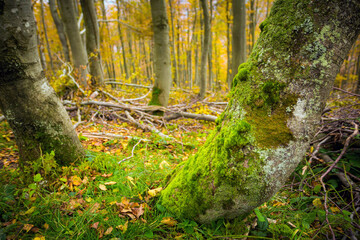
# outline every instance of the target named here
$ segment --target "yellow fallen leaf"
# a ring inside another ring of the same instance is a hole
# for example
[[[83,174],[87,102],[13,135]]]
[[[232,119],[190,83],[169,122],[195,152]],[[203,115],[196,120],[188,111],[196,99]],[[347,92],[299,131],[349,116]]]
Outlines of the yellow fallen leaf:
[[[164,160],[164,161],[161,162],[159,166],[161,168],[159,169],[164,169],[164,167],[169,167],[170,166],[168,162]]]
[[[106,182],[105,185],[113,185],[117,183],[117,182],[112,181],[110,182]]]
[[[113,227],[109,227],[105,232],[104,235],[108,235],[113,231]]]
[[[72,180],[71,180],[73,185],[76,186],[77,186],[81,185],[82,181],[81,178],[75,175],[76,176],[72,176]]]
[[[36,237],[32,240],[45,240],[46,239],[45,236],[38,236],[40,237]]]
[[[49,224],[45,223],[43,226],[43,227],[46,231],[49,227]]]
[[[36,208],[34,205],[33,207],[32,207],[25,212],[24,214],[26,215],[30,214],[34,212]]]
[[[23,228],[21,229],[24,230],[27,232],[31,230],[34,226],[35,225],[29,224],[24,224]]]
[[[334,213],[339,213],[340,211],[341,210],[337,207],[330,207],[331,211]]]
[[[134,186],[135,184],[133,180],[135,179],[129,176],[128,176],[126,177],[129,182],[130,180],[130,184],[131,182]]]
[[[101,184],[99,184],[99,188],[103,191],[107,191],[107,189],[105,185]]]
[[[116,228],[122,231],[122,233],[125,233],[127,231],[128,225],[128,221],[123,225],[118,225]]]
[[[89,177],[85,176],[82,181],[83,184],[87,184],[88,182],[88,178]]]
[[[315,207],[320,208],[321,208],[322,210],[323,206],[322,202],[320,198],[317,198],[312,201],[314,202],[312,202]]]
[[[161,221],[161,223],[171,226],[175,226],[177,223],[178,222],[171,217],[164,217]]]
[[[148,193],[150,196],[154,197],[159,193],[162,191],[162,187],[160,187],[158,188],[149,190]]]
[[[88,197],[84,200],[89,203],[94,200],[90,197]]]

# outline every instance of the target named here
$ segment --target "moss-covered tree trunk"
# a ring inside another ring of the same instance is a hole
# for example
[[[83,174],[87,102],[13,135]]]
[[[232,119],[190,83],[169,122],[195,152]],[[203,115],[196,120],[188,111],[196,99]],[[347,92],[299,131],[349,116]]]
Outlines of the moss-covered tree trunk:
[[[172,79],[171,70],[170,45],[169,42],[169,32],[168,17],[167,19],[165,0],[150,0],[151,7],[151,11],[153,24],[154,38],[154,63],[155,81],[154,86],[152,92],[152,97],[149,105],[157,105],[166,107],[168,103],[169,96]]]
[[[205,223],[220,218],[232,218],[245,215],[266,201],[278,191],[303,157],[311,139],[340,66],[360,31],[360,6],[359,1],[334,0],[330,1],[292,0],[278,0],[274,5],[268,19],[260,25],[261,35],[248,61],[240,66],[238,73],[234,79],[230,102],[227,108],[218,120],[216,128],[199,152],[183,164],[179,165],[161,197],[162,204],[177,216],[194,219]]]
[[[22,1],[5,0],[0,2],[0,108],[13,130],[19,148],[21,164],[26,164],[26,162],[36,160],[40,155],[55,150],[55,156],[59,164],[68,164],[82,157],[84,152],[80,142],[74,130],[66,111],[57,97],[54,91],[47,81],[42,70],[39,57],[37,50],[35,22],[30,0]]]

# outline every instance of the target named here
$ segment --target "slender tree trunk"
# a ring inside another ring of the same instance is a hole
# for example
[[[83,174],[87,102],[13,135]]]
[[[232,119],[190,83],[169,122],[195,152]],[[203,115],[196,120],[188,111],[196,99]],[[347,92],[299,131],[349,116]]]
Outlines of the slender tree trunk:
[[[108,39],[103,41],[103,42],[107,42],[108,47],[109,49],[110,61],[109,66],[110,70],[109,75],[110,78],[116,78],[115,66],[114,62],[113,50],[111,42],[111,33],[110,29],[109,22],[107,22],[106,8],[104,1],[105,0],[101,0],[101,5],[102,17],[105,21],[105,25],[107,30],[108,35]]]
[[[199,95],[200,99],[204,99],[206,93],[207,83],[206,73],[207,65],[207,61],[209,49],[210,39],[210,22],[209,9],[208,5],[207,0],[200,0],[202,9],[203,9],[204,23],[204,43],[202,47],[201,63],[200,76],[200,93]]]
[[[255,13],[255,0],[250,0],[250,16],[249,14],[250,20],[250,27],[249,25],[251,40],[250,53],[255,43],[255,30],[256,26]]]
[[[72,56],[74,66],[80,74],[80,80],[83,86],[87,86],[87,76],[89,72],[88,69],[88,60],[86,50],[83,44],[77,23],[75,10],[74,5],[72,0],[59,0],[58,2],[60,6],[60,12],[63,23],[64,23],[66,32],[69,40]]]
[[[230,9],[229,4],[230,6],[230,0],[226,0],[226,10],[227,28],[227,82],[229,90],[231,89],[232,76],[231,69],[231,53],[230,48],[231,44],[230,31],[230,21],[231,23],[230,14]]]
[[[51,53],[50,45],[49,42],[47,32],[45,21],[44,10],[44,5],[43,0],[40,0],[41,8],[41,16],[42,22],[44,33],[45,40],[46,42],[46,46],[50,63],[51,70],[54,75],[54,70],[53,61]]]
[[[289,0],[275,2],[268,19],[259,26],[262,30],[259,39],[248,61],[240,66],[231,94],[231,99],[225,111],[218,119],[216,128],[196,155],[177,167],[170,182],[161,195],[161,205],[178,217],[197,220],[202,223],[208,223],[220,218],[244,217],[254,209],[272,197],[281,187],[304,156],[315,131],[336,76],[344,59],[360,32],[360,6],[357,0],[345,1],[341,0],[325,1]],[[312,26],[311,30],[306,26]]]
[[[93,86],[100,86],[104,85],[104,81],[103,72],[101,64],[100,51],[100,41],[99,30],[94,2],[93,0],[80,0],[81,5],[83,13],[86,30],[86,47],[88,56],[90,56],[89,63],[90,68],[91,80]]]
[[[170,14],[171,25],[172,33],[171,49],[172,49],[173,68],[175,69],[174,74],[174,78],[173,80],[176,85],[178,84],[178,67],[176,58],[175,43],[175,36],[174,19],[174,13],[172,4],[172,0],[169,0]]]
[[[232,6],[233,12],[233,17],[232,40],[232,79],[236,75],[239,65],[246,61],[246,11],[245,0],[233,0]]]
[[[209,42],[208,59],[208,77],[209,87],[208,87],[211,91],[213,88],[213,74],[212,67],[213,69],[212,62],[212,41],[213,35],[211,29],[212,25],[213,11],[213,0],[210,0],[210,25]]]
[[[125,50],[123,37],[121,29],[121,24],[119,21],[117,25],[119,37],[120,38],[120,42],[122,50],[123,65],[125,70],[126,78],[129,78],[129,73],[126,58],[126,50]],[[117,19],[120,20],[120,11],[121,13],[120,4],[120,0],[116,0],[117,8]]]
[[[40,63],[37,48],[35,20],[31,7],[31,1],[22,1],[4,0],[0,8],[0,52],[0,108],[13,130],[19,150],[20,156],[20,165],[23,166],[37,159],[43,154],[55,151],[55,157],[58,164],[66,165],[83,157],[84,152],[80,142],[74,130],[66,111],[44,76]]]
[[[151,7],[151,11],[153,24],[154,38],[154,54],[155,60],[154,64],[155,70],[155,81],[154,86],[152,92],[152,98],[149,105],[158,105],[166,107],[168,103],[169,96],[171,84],[171,62],[170,53],[169,34],[168,17],[167,19],[165,0],[150,0]]]
[[[66,62],[70,62],[70,60],[69,47],[67,42],[67,38],[65,34],[65,28],[58,14],[56,5],[55,0],[49,0],[49,4],[52,17],[55,24],[60,41],[62,46],[64,57]]]

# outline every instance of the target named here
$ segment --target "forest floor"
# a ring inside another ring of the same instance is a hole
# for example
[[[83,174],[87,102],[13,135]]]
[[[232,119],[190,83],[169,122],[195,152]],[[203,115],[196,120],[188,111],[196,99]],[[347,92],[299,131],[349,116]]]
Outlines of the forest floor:
[[[67,167],[58,168],[54,158],[54,153],[45,154],[30,167],[22,171],[18,167],[18,153],[13,134],[6,120],[0,123],[0,239],[194,239],[330,239],[334,236],[338,239],[359,235],[360,227],[359,217],[360,147],[360,136],[354,133],[359,125],[360,105],[357,97],[333,98],[324,116],[316,139],[304,159],[282,189],[269,201],[257,209],[245,219],[219,220],[209,225],[202,225],[187,219],[177,219],[165,210],[157,201],[158,197],[165,185],[166,176],[181,162],[186,160],[197,151],[215,125],[214,122],[185,118],[179,118],[167,121],[160,117],[151,117],[146,106],[149,96],[140,99],[125,101],[116,95],[115,91],[108,90],[100,93],[86,92],[87,98],[73,97],[66,105],[87,154],[86,160]],[[202,102],[197,102],[194,97],[182,91],[173,91],[168,116],[181,112],[218,116],[225,107],[226,98],[214,94]],[[106,106],[100,102],[112,102],[113,106]],[[329,173],[325,172],[333,165],[333,169]],[[92,100],[94,104],[83,104]],[[324,192],[323,182],[327,188]],[[339,159],[336,165],[332,162]]]

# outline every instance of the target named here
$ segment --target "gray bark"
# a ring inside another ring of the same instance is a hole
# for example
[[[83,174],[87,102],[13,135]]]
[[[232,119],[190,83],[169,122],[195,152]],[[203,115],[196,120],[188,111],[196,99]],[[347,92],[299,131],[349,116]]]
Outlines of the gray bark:
[[[233,11],[233,17],[232,40],[232,79],[236,75],[239,65],[246,61],[246,11],[245,0],[233,0],[232,7]]]
[[[60,0],[58,1],[60,8],[60,12],[62,20],[64,24],[70,45],[74,67],[75,67],[80,75],[80,80],[82,85],[87,86],[87,76],[89,72],[88,69],[88,59],[86,51],[82,41],[77,23],[76,17],[76,13],[74,8],[74,4],[72,0]]]
[[[152,98],[149,104],[152,105],[160,105],[166,107],[168,103],[169,96],[171,84],[171,62],[170,53],[169,34],[168,17],[167,19],[165,0],[150,0],[153,26],[154,36],[154,60],[155,80],[154,87],[152,93]]]
[[[20,156],[20,165],[23,166],[29,162],[34,161],[39,158],[42,154],[55,151],[55,156],[57,163],[65,165],[77,160],[79,158],[83,157],[84,152],[80,142],[74,130],[66,111],[59,100],[44,76],[39,57],[36,48],[36,38],[35,19],[31,7],[31,1],[22,1],[4,0],[0,6],[0,108],[13,130],[19,150]]]
[[[175,71],[174,72],[174,78],[173,80],[176,85],[177,85],[178,81],[178,77],[179,73],[178,72],[178,68],[176,56],[175,45],[175,36],[174,19],[174,14],[172,4],[172,0],[169,0],[170,14],[171,23],[172,33],[172,37],[171,46],[172,54],[173,64],[172,64]]]
[[[129,73],[127,64],[126,59],[126,50],[125,50],[123,37],[121,29],[121,24],[119,21],[117,27],[120,41],[122,52],[123,65],[124,67],[126,78],[129,78]],[[120,20],[120,10],[121,12],[120,5],[120,0],[116,0],[117,8],[117,19]]]
[[[54,69],[52,57],[51,53],[50,46],[48,38],[46,26],[45,22],[44,9],[44,5],[43,0],[40,0],[41,8],[41,19],[43,27],[45,40],[46,44],[46,46],[50,63],[51,70],[54,75]]]
[[[201,59],[200,78],[200,91],[199,95],[200,99],[204,99],[206,91],[207,85],[207,79],[206,75],[207,65],[207,60],[209,51],[210,37],[210,22],[209,9],[208,5],[207,0],[200,0],[201,2],[201,6],[203,10],[203,14],[204,18],[203,17],[204,25],[204,43],[202,47]]]
[[[230,48],[231,44],[230,33],[230,8],[229,6],[230,0],[226,0],[226,10],[227,28],[227,84],[230,91],[232,79],[231,68],[231,55]]]
[[[67,42],[67,38],[65,34],[65,28],[61,20],[57,11],[55,0],[49,0],[49,4],[52,17],[56,27],[57,31],[63,50],[64,57],[66,62],[70,62],[70,60],[69,47]]]
[[[104,83],[103,70],[102,70],[100,54],[100,39],[99,30],[94,2],[93,0],[80,0],[81,5],[83,13],[86,30],[86,45],[87,53],[89,57],[89,63],[91,78],[91,84],[94,86],[102,86]]]
[[[161,204],[176,216],[189,219],[194,219],[202,223],[208,223],[220,218],[244,217],[254,209],[270,199],[281,187],[304,156],[315,131],[336,76],[344,59],[360,32],[360,5],[358,0],[309,1],[305,0],[279,0],[273,5],[269,18],[260,25],[262,32],[247,62],[240,66],[231,93],[231,99],[225,111],[218,119],[216,128],[196,155],[177,167],[170,182],[162,192]]]

